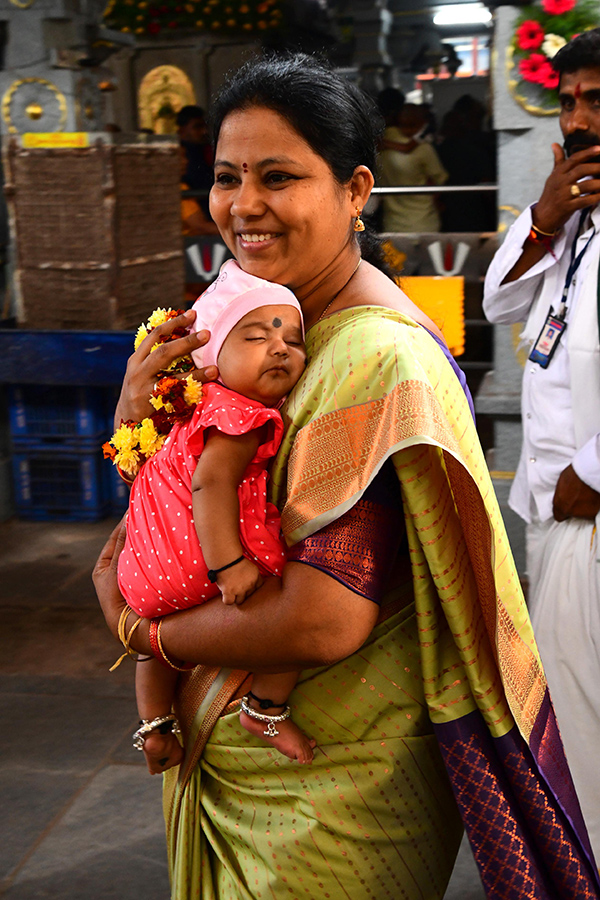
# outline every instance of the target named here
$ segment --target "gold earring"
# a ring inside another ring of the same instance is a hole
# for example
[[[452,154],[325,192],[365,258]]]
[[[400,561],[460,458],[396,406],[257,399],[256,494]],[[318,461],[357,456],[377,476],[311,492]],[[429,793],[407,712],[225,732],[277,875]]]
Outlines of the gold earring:
[[[365,225],[361,217],[362,210],[359,209],[359,207],[356,207],[356,211],[357,215],[354,224],[354,232],[363,232],[365,229]]]

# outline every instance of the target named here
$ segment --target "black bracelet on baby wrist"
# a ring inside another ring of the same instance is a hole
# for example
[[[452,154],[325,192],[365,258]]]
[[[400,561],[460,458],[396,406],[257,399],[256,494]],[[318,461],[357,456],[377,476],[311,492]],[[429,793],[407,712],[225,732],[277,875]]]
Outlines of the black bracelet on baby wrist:
[[[216,583],[218,574],[236,565],[246,558],[245,557],[244,554],[228,564],[217,569],[209,569],[207,573],[207,577],[211,583]]]

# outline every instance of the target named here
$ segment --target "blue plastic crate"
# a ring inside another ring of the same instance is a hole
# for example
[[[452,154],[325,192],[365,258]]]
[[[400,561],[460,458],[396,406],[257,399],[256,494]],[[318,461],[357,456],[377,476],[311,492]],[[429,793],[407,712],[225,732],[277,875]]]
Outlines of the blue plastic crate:
[[[19,517],[44,521],[54,520],[69,521],[95,521],[112,513],[102,452],[93,441],[66,441],[59,446],[28,441],[14,443],[12,459],[14,490],[16,512]]]
[[[19,385],[9,387],[9,411],[12,440],[29,439],[43,440],[47,442],[60,441],[69,438],[104,438],[107,430],[107,410],[109,399],[108,391],[104,388],[60,386]]]

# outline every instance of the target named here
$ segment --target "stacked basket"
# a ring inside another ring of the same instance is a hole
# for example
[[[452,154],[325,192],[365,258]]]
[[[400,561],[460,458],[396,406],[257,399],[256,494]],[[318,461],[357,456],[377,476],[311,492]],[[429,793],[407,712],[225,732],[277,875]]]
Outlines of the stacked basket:
[[[128,490],[110,464],[104,461],[100,446],[112,431],[109,420],[114,403],[113,393],[105,388],[21,385],[9,388],[9,402],[13,474],[16,512],[19,517],[38,520],[93,521],[109,515],[119,515],[127,508]]]

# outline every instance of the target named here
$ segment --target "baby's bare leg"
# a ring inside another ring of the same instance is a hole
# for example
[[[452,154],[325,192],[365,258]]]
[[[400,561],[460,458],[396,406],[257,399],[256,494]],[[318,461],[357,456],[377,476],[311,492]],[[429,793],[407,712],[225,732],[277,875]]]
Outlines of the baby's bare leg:
[[[266,734],[268,723],[253,718],[242,710],[240,717],[240,722],[246,730],[271,744],[284,755],[301,763],[311,762],[314,756],[313,751],[316,741],[307,737],[290,718],[273,725],[279,734],[273,735]],[[296,684],[298,673],[283,673],[279,674],[258,674],[253,676],[251,696],[248,705],[262,715],[277,716],[283,712],[289,695]],[[273,705],[265,703],[269,699]]]
[[[171,672],[158,661],[154,659],[136,663],[136,695],[139,714],[141,719],[151,721],[156,718],[170,714],[178,674],[175,670]],[[159,774],[167,769],[180,764],[183,758],[183,750],[176,736],[170,731],[166,734],[162,734],[158,731],[152,731],[145,737],[143,750],[150,774]]]

